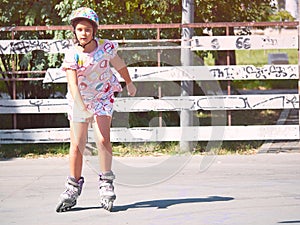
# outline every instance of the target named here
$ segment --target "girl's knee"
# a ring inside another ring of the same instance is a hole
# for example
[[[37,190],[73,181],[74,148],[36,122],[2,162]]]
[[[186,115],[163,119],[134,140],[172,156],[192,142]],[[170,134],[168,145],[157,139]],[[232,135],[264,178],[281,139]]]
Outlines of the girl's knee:
[[[85,148],[83,147],[80,148],[78,145],[73,145],[71,144],[69,153],[71,154],[69,155],[76,155],[81,154],[82,155]]]
[[[97,143],[98,146],[107,146],[111,144],[110,141],[110,139],[109,138],[105,139],[107,138],[102,138],[98,140]]]

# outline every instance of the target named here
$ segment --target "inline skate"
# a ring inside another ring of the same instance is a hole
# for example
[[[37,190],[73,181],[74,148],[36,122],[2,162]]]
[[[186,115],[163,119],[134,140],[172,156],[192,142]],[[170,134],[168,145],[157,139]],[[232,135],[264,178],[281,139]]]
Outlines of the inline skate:
[[[113,180],[115,179],[115,176],[112,171],[111,171],[104,174],[100,174],[99,177],[99,184],[100,202],[100,206],[109,211],[112,211],[113,205],[113,203],[116,198],[116,196],[114,192]]]
[[[80,196],[82,190],[83,182],[84,184],[84,179],[82,176],[77,182],[76,179],[73,177],[68,177],[66,183],[65,182],[66,189],[60,196],[60,202],[57,207],[56,210],[56,212],[64,212],[69,210],[74,206],[76,205],[78,196]]]

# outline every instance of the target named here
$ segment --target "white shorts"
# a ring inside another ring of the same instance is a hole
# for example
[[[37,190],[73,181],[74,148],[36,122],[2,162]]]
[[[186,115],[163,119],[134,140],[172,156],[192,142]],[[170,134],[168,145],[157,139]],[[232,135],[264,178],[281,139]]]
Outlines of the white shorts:
[[[104,96],[100,99],[94,99],[85,103],[87,110],[88,110],[94,114],[94,116],[101,116],[103,115],[112,117],[113,111],[114,96],[111,94],[112,95]],[[69,109],[68,110],[68,118],[70,121],[77,122],[86,122],[86,118],[82,116],[82,111],[76,106],[74,100],[69,96],[72,96],[68,94],[67,96]]]

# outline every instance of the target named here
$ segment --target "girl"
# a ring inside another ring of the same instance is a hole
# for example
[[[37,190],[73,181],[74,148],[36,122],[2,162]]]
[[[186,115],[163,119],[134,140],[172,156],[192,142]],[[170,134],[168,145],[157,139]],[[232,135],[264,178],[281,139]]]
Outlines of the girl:
[[[90,8],[82,7],[74,11],[70,18],[71,24],[74,30],[74,46],[65,56],[62,68],[66,73],[68,84],[68,92],[67,97],[69,104],[68,118],[70,121],[70,138],[71,142],[69,155],[70,175],[67,179],[66,186],[66,190],[60,195],[60,202],[55,211],[60,212],[65,211],[76,205],[77,199],[81,192],[84,179],[81,175],[82,171],[83,157],[83,153],[85,146],[89,123],[93,124],[95,139],[99,153],[100,161],[99,189],[101,205],[106,209],[111,211],[113,202],[116,197],[114,192],[113,181],[115,177],[111,170],[112,160],[112,147],[110,141],[110,129],[113,110],[114,92],[120,92],[122,89],[120,84],[110,68],[110,62],[120,74],[126,83],[128,94],[133,97],[136,92],[136,88],[132,82],[125,64],[123,60],[118,56],[117,51],[118,45],[108,40],[96,39],[95,37],[99,23],[98,15]]]

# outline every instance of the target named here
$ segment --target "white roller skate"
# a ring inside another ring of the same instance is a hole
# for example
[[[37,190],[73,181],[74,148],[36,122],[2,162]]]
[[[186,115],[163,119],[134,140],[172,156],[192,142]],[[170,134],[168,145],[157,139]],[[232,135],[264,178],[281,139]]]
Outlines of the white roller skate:
[[[84,178],[82,176],[77,182],[76,179],[73,177],[68,177],[65,186],[66,186],[66,190],[60,195],[60,202],[57,207],[56,210],[56,212],[62,212],[70,210],[72,207],[76,205],[78,196],[81,194],[82,188],[84,182]]]
[[[113,180],[115,179],[115,176],[112,171],[109,172],[104,174],[100,174],[99,177],[99,185],[100,201],[100,206],[109,211],[112,211],[113,205],[113,203],[116,198],[116,196],[114,192]]]

